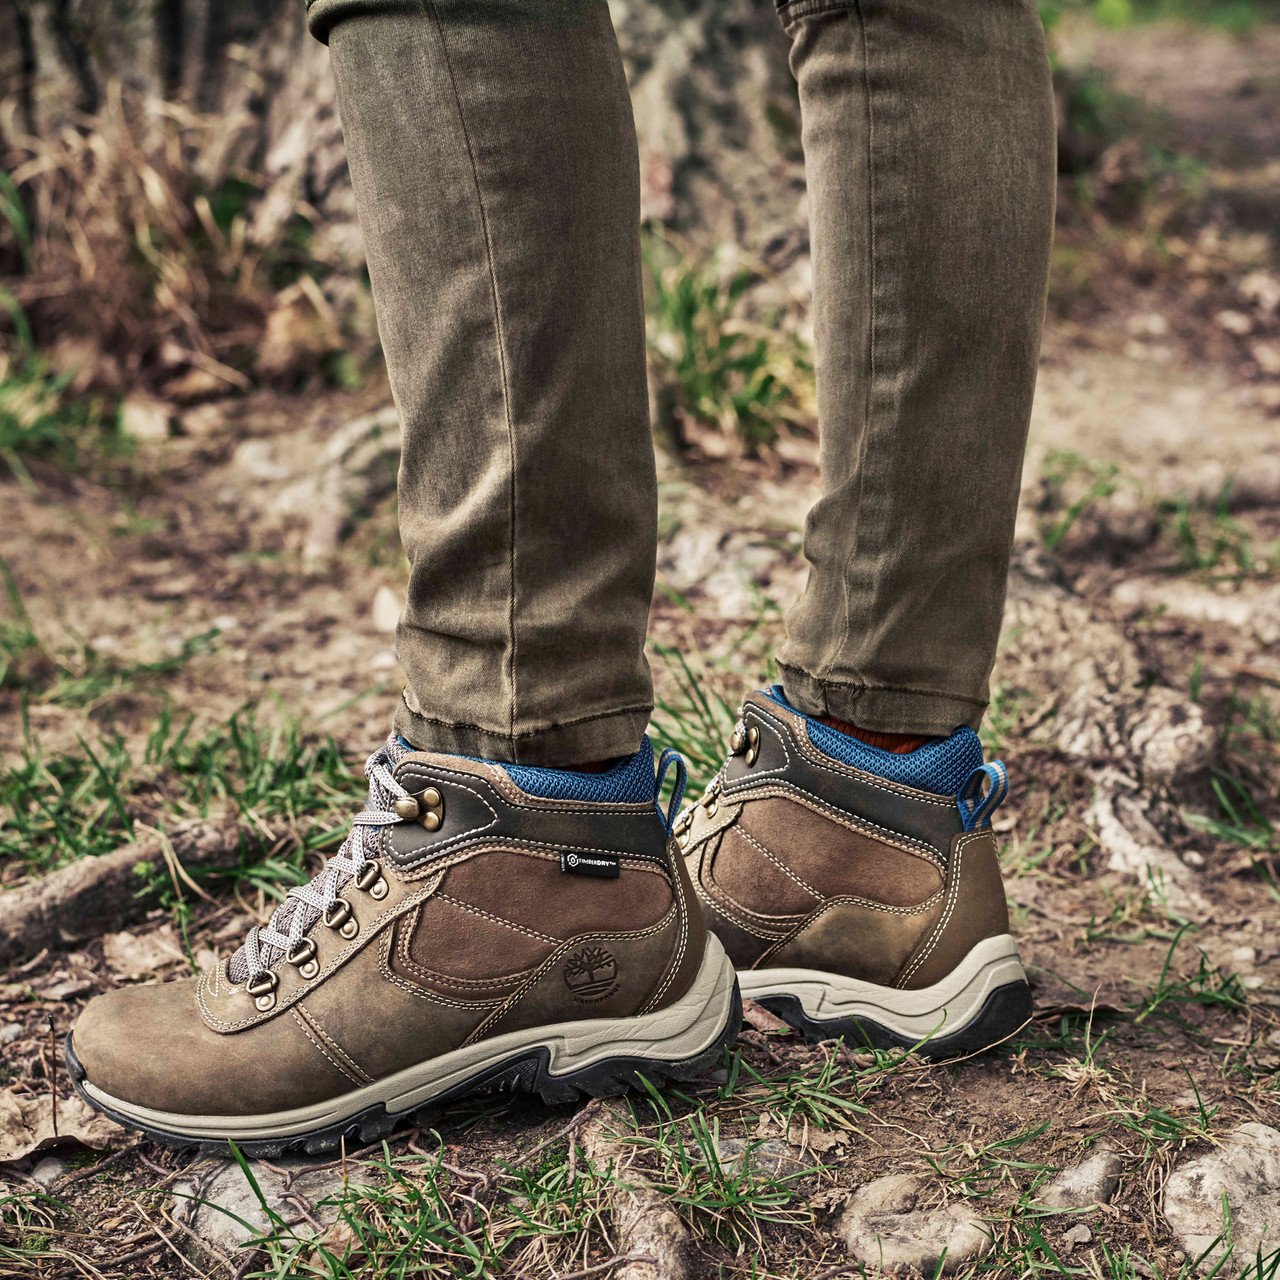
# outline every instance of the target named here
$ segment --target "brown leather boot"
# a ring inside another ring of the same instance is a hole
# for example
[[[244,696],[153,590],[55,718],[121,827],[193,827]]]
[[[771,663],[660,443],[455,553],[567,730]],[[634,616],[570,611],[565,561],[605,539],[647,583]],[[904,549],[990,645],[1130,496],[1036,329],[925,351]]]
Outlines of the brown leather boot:
[[[777,689],[746,698],[727,761],[698,803],[679,817],[675,829],[707,921],[738,969],[742,991],[812,1039],[844,1036],[851,1046],[919,1047],[923,1055],[939,1059],[988,1047],[1014,1033],[1031,1015],[1030,993],[1009,924],[990,815],[1008,790],[1003,764],[984,765],[978,736],[968,728],[902,756],[878,750],[792,710]]]
[[[173,1145],[222,1145],[230,1138],[252,1155],[332,1149],[343,1136],[367,1144],[423,1108],[472,1092],[509,1088],[536,1091],[550,1102],[620,1092],[639,1080],[688,1079],[717,1061],[740,1027],[741,1007],[733,970],[718,940],[707,934],[665,818],[657,811],[653,756],[647,740],[638,754],[597,776],[518,767],[413,751],[394,738],[367,762],[370,796],[342,850],[309,885],[292,891],[267,928],[254,928],[237,954],[196,979],[117,989],[90,1001],[66,1043],[69,1068],[80,1095],[117,1121]]]

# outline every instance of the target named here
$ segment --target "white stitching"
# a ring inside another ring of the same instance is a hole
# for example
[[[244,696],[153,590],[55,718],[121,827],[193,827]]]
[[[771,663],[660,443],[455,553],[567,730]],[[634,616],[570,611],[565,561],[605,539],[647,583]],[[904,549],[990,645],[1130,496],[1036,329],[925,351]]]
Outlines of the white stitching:
[[[801,718],[799,726],[805,730],[805,740],[795,739],[799,754],[812,765],[841,777],[851,778],[881,791],[946,809],[955,808],[953,799],[941,800],[933,797],[932,793],[917,790],[901,784],[896,784],[851,766],[846,766],[821,752],[808,738],[808,727]],[[757,703],[751,702],[751,707],[761,719],[769,719],[779,726],[784,724]]]
[[[824,900],[824,895],[801,878],[788,867],[758,840],[747,832],[739,825],[735,833],[737,837],[741,838],[754,847],[803,890],[820,902]],[[723,843],[721,848],[723,852]]]
[[[370,1083],[369,1079],[359,1079],[348,1069],[328,1052],[322,1043],[312,1034],[305,1021],[299,1015],[297,1008],[293,1008],[290,1012],[306,1037],[330,1064],[351,1083],[358,1085]]]
[[[376,934],[385,932],[387,926],[432,895],[443,877],[443,871],[436,878],[385,912],[374,917],[361,935],[336,954],[321,972],[287,997],[287,1001],[266,1012],[253,1014],[237,1021],[229,1021],[220,1017],[211,1010],[199,985],[196,992],[197,1002],[208,1026],[219,1033],[229,1033],[267,1021],[300,1001],[371,941]],[[232,985],[229,989],[229,995],[240,989]]]
[[[771,782],[757,794],[743,795],[742,803],[769,798],[788,798],[858,834],[882,839],[887,844],[904,852],[924,859],[945,875],[946,867],[933,847],[912,837],[881,826],[867,818],[838,809],[789,781],[776,780]]]
[[[317,1017],[306,1008],[304,1002],[299,1002],[292,1010],[296,1015],[301,1014],[320,1038],[357,1076],[362,1077],[360,1083],[371,1083],[374,1077],[366,1072],[336,1041],[325,1029]]]
[[[470,912],[530,937],[557,945],[563,940],[526,927],[488,912],[483,909],[441,892],[436,895],[438,900],[450,903],[462,910]]]
[[[578,936],[565,942],[541,964],[538,972],[525,986],[508,998],[504,1005],[493,1013],[475,1028],[463,1044],[468,1044],[483,1037],[488,1026],[498,1021],[510,1010],[516,1007],[524,997],[531,993],[552,971],[556,962],[569,949],[594,941],[628,941],[652,936],[670,926],[672,914],[678,911],[675,903],[658,923],[643,930],[610,933],[601,931]]]
[[[983,831],[966,834],[956,842],[954,860],[951,872],[953,878],[943,914],[926,948],[897,979],[897,983],[904,983],[915,974],[935,948],[946,928],[958,899],[964,850],[968,844],[989,833]]]
[[[407,993],[437,1005],[466,1010],[481,1011],[494,1008],[500,1001],[457,1001],[427,990],[409,982],[395,974],[387,962],[387,939],[384,939],[379,949],[379,972],[382,977]]]

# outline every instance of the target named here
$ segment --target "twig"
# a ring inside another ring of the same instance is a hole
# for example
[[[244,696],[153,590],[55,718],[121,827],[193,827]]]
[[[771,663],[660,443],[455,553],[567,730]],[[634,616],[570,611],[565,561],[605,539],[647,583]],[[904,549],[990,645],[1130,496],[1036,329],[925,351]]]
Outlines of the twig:
[[[559,1131],[535,1146],[511,1163],[507,1168],[512,1169],[519,1168],[534,1156],[580,1127],[597,1114],[602,1105],[601,1099],[594,1099],[583,1107],[567,1125]]]
[[[154,1163],[138,1150],[138,1158],[155,1172],[161,1175],[164,1181],[161,1185],[172,1181],[188,1171],[185,1167],[170,1171]],[[139,1147],[144,1144],[139,1143]]]
[[[125,1265],[138,1260],[164,1247],[164,1241],[157,1239],[141,1247],[114,1259],[111,1264],[112,1269],[117,1269]]]
[[[57,1102],[57,1060],[56,1037],[54,1018],[52,1011],[46,1013],[48,1023],[50,1048],[50,1094],[52,1117],[52,1128],[54,1137],[58,1137]]]
[[[833,1278],[847,1274],[852,1271],[863,1269],[863,1264],[855,1261],[851,1261],[823,1271],[810,1278],[810,1280],[833,1280]]]
[[[14,976],[27,974],[37,968],[50,954],[49,948],[46,947],[41,950],[32,958],[12,971]]]
[[[311,1213],[309,1204],[301,1194],[297,1192],[281,1190],[280,1198],[288,1201],[294,1205],[310,1225],[314,1227],[318,1234],[323,1234],[324,1227]]]
[[[549,1280],[581,1280],[625,1263],[646,1263],[655,1266],[657,1261],[652,1255],[637,1252],[617,1255],[597,1264],[569,1273],[553,1274]]]
[[[195,1242],[198,1247],[212,1256],[230,1271],[233,1269],[231,1260],[220,1250],[198,1235],[188,1227],[173,1217],[162,1208],[160,1212],[165,1221]]]
[[[65,1176],[61,1183],[63,1187],[80,1180],[91,1176],[120,1161],[126,1156],[135,1153],[143,1143],[139,1142],[115,1152],[99,1161],[94,1165],[75,1171]]]
[[[179,1260],[183,1265],[198,1276],[203,1275],[195,1266],[173,1243],[165,1234],[150,1218],[141,1207],[137,1199],[135,1199],[133,1205],[136,1211],[153,1229],[158,1237]]]

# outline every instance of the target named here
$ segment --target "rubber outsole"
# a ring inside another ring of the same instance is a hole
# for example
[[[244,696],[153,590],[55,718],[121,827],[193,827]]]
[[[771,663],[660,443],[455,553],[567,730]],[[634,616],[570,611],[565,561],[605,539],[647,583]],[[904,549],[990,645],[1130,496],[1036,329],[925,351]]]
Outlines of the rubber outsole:
[[[441,1107],[465,1097],[491,1092],[525,1092],[538,1094],[547,1103],[555,1104],[618,1094],[643,1087],[642,1080],[659,1088],[670,1080],[687,1081],[722,1061],[725,1048],[734,1042],[742,1025],[742,998],[735,979],[728,1018],[717,1038],[703,1051],[687,1059],[674,1061],[631,1056],[608,1057],[582,1068],[558,1075],[549,1072],[550,1052],[545,1046],[531,1046],[404,1112],[390,1112],[380,1103],[334,1124],[290,1137],[236,1141],[236,1145],[248,1158],[272,1158],[291,1153],[320,1154],[338,1149],[345,1138],[349,1146],[365,1146],[423,1119]],[[198,1149],[210,1153],[226,1153],[227,1141],[200,1139],[145,1125],[89,1094],[83,1086],[86,1076],[68,1034],[65,1041],[66,1061],[72,1083],[80,1097],[123,1127],[143,1133],[149,1140],[178,1149]]]
[[[996,1046],[1013,1035],[1031,1019],[1033,1007],[1029,986],[1024,980],[1005,984],[992,990],[972,1018],[953,1032],[919,1042],[867,1017],[820,1020],[809,1018],[797,996],[783,994],[763,995],[752,998],[812,1042],[843,1038],[849,1048],[863,1047],[884,1050],[916,1049],[921,1057],[934,1061],[970,1055]]]

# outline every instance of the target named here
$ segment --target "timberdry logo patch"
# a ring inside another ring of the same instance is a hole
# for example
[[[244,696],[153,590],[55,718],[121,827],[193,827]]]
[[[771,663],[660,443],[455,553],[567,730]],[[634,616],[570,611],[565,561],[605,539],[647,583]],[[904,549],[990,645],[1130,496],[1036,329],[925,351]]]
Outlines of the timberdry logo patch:
[[[571,954],[565,963],[564,978],[566,985],[576,1001],[587,1003],[594,1003],[605,999],[618,990],[616,959],[606,947],[597,945],[585,947]]]

